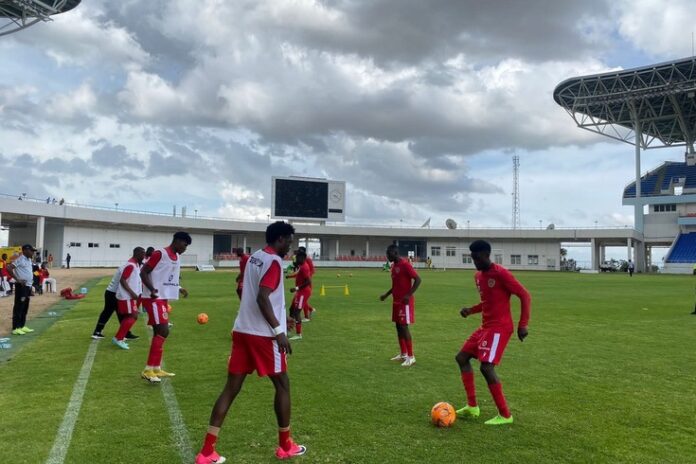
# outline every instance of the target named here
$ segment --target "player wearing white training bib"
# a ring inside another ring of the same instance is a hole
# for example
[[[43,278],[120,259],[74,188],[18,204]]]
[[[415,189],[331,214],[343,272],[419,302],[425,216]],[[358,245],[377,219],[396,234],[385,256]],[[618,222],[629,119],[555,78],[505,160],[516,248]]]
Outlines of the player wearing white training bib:
[[[159,383],[162,377],[174,377],[173,373],[164,371],[161,367],[163,352],[163,346],[169,334],[168,313],[168,300],[177,300],[180,293],[187,298],[188,292],[179,285],[180,273],[180,255],[184,253],[193,240],[187,232],[178,232],[174,234],[171,244],[168,247],[154,251],[148,261],[141,269],[141,275],[143,287],[143,305],[148,313],[148,324],[153,327],[153,336],[146,366],[141,375],[145,379],[152,383]]]
[[[142,287],[142,283],[140,273],[142,261],[145,255],[145,250],[141,247],[136,247],[133,251],[133,256],[129,261],[119,268],[118,274],[120,275],[116,289],[117,309],[119,315],[123,316],[119,329],[112,341],[117,346],[126,350],[130,348],[125,340],[127,334],[136,321],[138,316],[138,309]]]
[[[293,239],[294,229],[292,225],[280,221],[267,226],[266,235],[267,247],[254,253],[249,259],[244,272],[243,289],[240,308],[232,333],[232,351],[229,359],[227,384],[214,405],[203,447],[196,458],[196,464],[220,464],[226,460],[215,451],[216,440],[227,412],[240,391],[246,376],[256,371],[259,376],[268,376],[275,388],[275,409],[279,431],[276,458],[285,459],[304,454],[306,450],[305,446],[297,445],[290,437],[290,388],[287,373],[286,355],[292,352],[286,333],[287,322],[282,274],[282,258],[289,252]]]

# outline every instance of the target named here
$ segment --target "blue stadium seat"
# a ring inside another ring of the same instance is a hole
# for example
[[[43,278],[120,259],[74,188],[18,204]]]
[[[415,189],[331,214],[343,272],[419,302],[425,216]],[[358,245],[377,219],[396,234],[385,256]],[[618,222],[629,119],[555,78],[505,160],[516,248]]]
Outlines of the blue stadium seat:
[[[651,196],[660,195],[662,190],[668,190],[673,179],[680,178],[686,178],[684,188],[696,188],[696,166],[689,166],[684,162],[665,162],[664,164],[641,178],[641,196]],[[636,190],[635,181],[626,187],[624,191],[624,198],[635,198],[636,194]]]
[[[669,263],[696,263],[696,232],[691,233],[680,234],[676,243],[666,261]]]

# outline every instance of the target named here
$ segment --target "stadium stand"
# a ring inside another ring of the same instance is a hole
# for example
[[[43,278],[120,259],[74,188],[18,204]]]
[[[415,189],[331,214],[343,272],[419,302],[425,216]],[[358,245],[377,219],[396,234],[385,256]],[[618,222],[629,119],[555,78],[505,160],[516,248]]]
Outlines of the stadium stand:
[[[648,173],[641,178],[641,196],[671,195],[673,185],[680,182],[681,179],[685,179],[683,187],[686,189],[696,189],[696,165],[689,166],[686,162],[666,162],[654,170]],[[636,194],[636,186],[634,181],[624,188],[624,198],[635,198]]]
[[[681,234],[680,235],[666,260],[669,263],[693,263],[696,256],[696,232]]]

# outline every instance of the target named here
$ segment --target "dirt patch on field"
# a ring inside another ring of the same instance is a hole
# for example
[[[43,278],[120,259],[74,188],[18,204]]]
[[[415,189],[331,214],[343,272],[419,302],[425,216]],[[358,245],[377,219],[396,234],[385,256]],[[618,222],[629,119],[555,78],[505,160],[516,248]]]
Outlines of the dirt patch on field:
[[[116,269],[100,268],[93,269],[82,268],[68,269],[57,269],[51,270],[51,276],[57,280],[57,286],[58,292],[64,288],[71,287],[77,294],[82,284],[93,278],[111,276]],[[31,298],[30,307],[28,318],[30,320],[43,312],[48,308],[61,299],[59,293],[45,293],[42,295],[36,295]],[[11,331],[12,309],[15,297],[11,295],[0,299],[0,336],[5,336]]]

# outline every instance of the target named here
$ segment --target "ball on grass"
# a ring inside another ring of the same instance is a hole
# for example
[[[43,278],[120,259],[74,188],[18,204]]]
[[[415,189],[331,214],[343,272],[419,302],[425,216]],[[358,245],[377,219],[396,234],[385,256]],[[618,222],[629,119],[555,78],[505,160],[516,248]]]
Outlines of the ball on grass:
[[[339,273],[337,273],[336,277],[339,278],[341,277],[341,274]]]
[[[431,419],[433,424],[438,427],[449,427],[455,422],[456,418],[456,412],[453,406],[446,402],[440,402],[435,404],[431,410]]]
[[[207,324],[209,319],[207,314],[205,313],[199,313],[197,317],[197,322],[202,325],[202,324]]]

